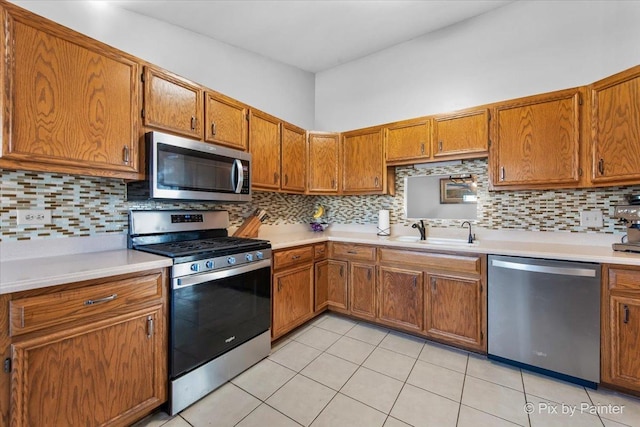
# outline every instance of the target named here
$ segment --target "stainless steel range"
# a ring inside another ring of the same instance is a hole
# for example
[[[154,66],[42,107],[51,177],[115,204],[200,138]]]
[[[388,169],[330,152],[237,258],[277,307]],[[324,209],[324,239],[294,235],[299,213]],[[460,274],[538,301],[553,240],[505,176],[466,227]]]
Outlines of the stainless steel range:
[[[229,220],[227,211],[131,211],[129,215],[129,248],[171,257],[174,263],[171,272],[169,345],[169,414],[176,414],[268,355],[270,351],[271,244],[263,240],[228,237],[227,229]]]

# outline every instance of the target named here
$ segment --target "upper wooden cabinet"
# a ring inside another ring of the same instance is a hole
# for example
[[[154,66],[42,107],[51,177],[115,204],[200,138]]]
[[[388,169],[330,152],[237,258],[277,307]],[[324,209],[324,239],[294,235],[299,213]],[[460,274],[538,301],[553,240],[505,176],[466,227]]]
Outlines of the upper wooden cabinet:
[[[256,189],[271,190],[280,190],[281,138],[281,123],[279,119],[257,110],[250,110],[249,131],[249,146],[252,157],[252,187]]]
[[[578,88],[524,98],[499,104],[494,108],[491,153],[489,160],[491,183],[494,188],[511,187],[540,187],[549,188],[576,185],[580,182],[580,108],[583,90]]]
[[[394,123],[385,127],[385,156],[387,165],[397,165],[410,164],[431,159],[431,120],[427,118],[421,118]]]
[[[281,147],[282,151],[281,172],[282,177],[281,188],[283,191],[291,193],[304,193],[306,189],[306,183],[307,177],[306,173],[307,161],[306,163],[307,153],[306,131],[302,129],[287,123],[282,123],[282,142]]]
[[[148,66],[144,70],[144,107],[143,114],[145,126],[202,140],[203,94],[202,88],[181,77],[169,72]]]
[[[593,153],[592,172],[592,181],[596,183],[619,184],[640,182],[640,65],[597,82],[590,86],[591,108],[591,125]]]
[[[488,152],[489,114],[488,109],[480,109],[439,116],[433,118],[433,154],[436,159],[453,157],[458,158],[462,158],[486,156]]]
[[[383,150],[382,128],[376,127],[347,132],[342,134],[342,193],[359,194],[383,194],[386,189],[386,171]]]
[[[340,135],[337,133],[309,133],[308,138],[308,194],[337,194],[339,190],[339,159]]]
[[[108,46],[3,1],[0,11],[3,15],[3,51],[2,78],[4,82],[2,155],[0,162],[1,168],[39,170],[136,179],[138,168],[139,67],[134,58]]]
[[[230,98],[218,93],[210,91],[205,91],[205,141],[245,151],[248,149],[247,133],[248,125],[248,108],[244,105]]]

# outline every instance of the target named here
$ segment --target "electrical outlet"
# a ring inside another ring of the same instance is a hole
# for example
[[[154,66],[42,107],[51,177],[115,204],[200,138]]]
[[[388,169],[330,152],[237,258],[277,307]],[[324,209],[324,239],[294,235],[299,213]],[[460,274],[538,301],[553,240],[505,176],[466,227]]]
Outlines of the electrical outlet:
[[[42,225],[51,224],[51,210],[16,210],[17,218],[17,225]]]
[[[588,210],[580,211],[580,225],[584,227],[590,227],[599,228],[603,226],[603,215],[601,210]]]

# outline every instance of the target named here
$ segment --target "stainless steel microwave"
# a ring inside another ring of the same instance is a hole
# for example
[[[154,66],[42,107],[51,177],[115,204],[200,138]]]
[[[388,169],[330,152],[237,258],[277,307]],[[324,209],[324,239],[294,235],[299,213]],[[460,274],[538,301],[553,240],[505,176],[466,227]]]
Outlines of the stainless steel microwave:
[[[145,136],[147,159],[146,180],[127,183],[127,200],[148,200],[153,199],[182,200],[226,201],[245,202],[251,200],[251,155],[245,152],[159,132],[149,132]]]

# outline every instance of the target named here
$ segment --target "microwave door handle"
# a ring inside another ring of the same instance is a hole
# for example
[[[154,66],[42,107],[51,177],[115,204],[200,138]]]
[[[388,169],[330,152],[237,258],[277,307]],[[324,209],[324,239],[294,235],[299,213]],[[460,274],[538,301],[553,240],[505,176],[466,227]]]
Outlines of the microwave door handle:
[[[235,160],[234,161],[232,171],[235,171],[235,187],[234,192],[236,193],[240,193],[243,185],[244,177],[243,170],[243,166],[241,160],[237,159]]]

